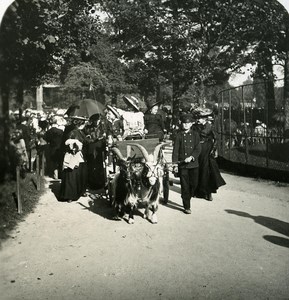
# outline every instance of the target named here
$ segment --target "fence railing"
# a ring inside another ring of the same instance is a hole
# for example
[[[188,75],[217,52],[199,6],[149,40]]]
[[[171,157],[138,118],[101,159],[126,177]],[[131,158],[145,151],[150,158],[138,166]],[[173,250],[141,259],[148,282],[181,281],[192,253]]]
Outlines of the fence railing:
[[[224,90],[220,92],[218,106],[218,115],[216,119],[216,129],[219,141],[219,155],[227,160],[247,165],[265,168],[274,170],[289,171],[289,140],[285,138],[284,124],[285,120],[283,88],[280,84],[281,80],[269,82],[260,82],[241,86]]]

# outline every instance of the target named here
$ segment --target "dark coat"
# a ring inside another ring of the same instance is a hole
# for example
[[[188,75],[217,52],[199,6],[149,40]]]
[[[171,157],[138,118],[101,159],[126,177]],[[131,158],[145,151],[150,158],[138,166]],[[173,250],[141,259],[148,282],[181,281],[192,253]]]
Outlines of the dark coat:
[[[145,114],[144,117],[145,130],[146,128],[148,132],[147,136],[156,136],[162,139],[164,135],[165,126],[164,121],[161,115],[159,114]]]
[[[50,146],[50,154],[52,157],[57,156],[62,154],[60,152],[62,140],[63,134],[63,130],[60,129],[55,127],[52,127],[45,133],[44,138],[46,141]]]
[[[172,157],[172,160],[174,163],[179,162],[179,167],[184,168],[195,168],[199,166],[198,160],[201,150],[200,138],[198,132],[193,129],[189,129],[191,130],[187,133],[186,133],[182,130],[177,133],[175,137],[174,142]],[[195,160],[188,163],[184,163],[184,161],[188,156],[193,156]]]

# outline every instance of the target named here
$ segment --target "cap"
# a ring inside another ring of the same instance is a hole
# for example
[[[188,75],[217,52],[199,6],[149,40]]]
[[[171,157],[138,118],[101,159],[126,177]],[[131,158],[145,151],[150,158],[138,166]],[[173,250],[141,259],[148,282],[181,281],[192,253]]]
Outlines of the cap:
[[[180,117],[181,122],[184,123],[193,123],[194,121],[193,116],[190,114],[182,114]]]

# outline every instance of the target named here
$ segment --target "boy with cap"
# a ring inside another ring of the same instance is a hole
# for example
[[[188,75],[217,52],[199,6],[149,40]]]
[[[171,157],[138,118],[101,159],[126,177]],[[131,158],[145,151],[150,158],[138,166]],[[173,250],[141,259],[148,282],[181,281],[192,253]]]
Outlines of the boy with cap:
[[[193,116],[189,114],[184,114],[180,117],[182,129],[175,135],[172,157],[173,162],[177,163],[174,169],[178,171],[180,177],[181,191],[181,195],[183,203],[184,209],[184,213],[189,214],[191,213],[190,204],[191,197],[193,196],[198,183],[198,157],[201,151],[200,138],[198,133],[192,128],[193,122]]]

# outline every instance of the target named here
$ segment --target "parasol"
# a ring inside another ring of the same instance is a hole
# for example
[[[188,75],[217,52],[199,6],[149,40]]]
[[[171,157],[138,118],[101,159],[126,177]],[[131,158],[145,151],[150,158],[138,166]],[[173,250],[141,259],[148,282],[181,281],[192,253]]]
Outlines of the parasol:
[[[97,114],[104,114],[104,112],[105,108],[103,104],[92,99],[83,99],[78,105],[74,105],[69,108],[67,112],[68,115],[71,116],[85,117],[90,118],[92,115]],[[68,114],[68,111],[70,111],[70,114]]]

